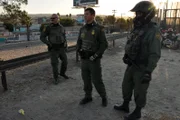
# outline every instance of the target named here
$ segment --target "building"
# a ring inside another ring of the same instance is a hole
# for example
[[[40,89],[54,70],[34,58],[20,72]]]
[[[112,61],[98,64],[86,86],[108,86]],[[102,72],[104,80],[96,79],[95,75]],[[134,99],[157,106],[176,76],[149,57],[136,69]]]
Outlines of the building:
[[[0,42],[4,42],[6,39],[9,33],[4,27],[2,22],[0,22]]]

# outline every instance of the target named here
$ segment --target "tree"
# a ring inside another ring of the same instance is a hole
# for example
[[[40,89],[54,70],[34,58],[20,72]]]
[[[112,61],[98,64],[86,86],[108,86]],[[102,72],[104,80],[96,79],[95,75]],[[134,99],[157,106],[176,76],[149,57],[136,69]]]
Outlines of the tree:
[[[60,13],[58,12],[57,14],[60,20]]]
[[[59,12],[57,13],[58,17],[60,17],[60,13]]]
[[[3,23],[3,25],[7,31],[8,30],[9,32],[13,32],[13,25],[10,23]]]
[[[21,10],[20,9],[22,4],[23,4],[27,5],[28,1],[26,0],[13,0],[13,2],[9,2],[7,1],[2,3],[2,7],[4,11],[5,12],[1,13],[0,18],[1,21],[8,23],[13,23],[11,24],[16,25],[18,22],[19,15],[21,12]]]
[[[0,16],[0,20],[4,22],[11,23],[14,25],[16,25],[18,22],[18,16],[20,12],[20,8],[19,4],[11,3],[13,4],[3,3],[3,7],[4,13],[3,12]]]
[[[61,17],[60,22],[63,26],[73,26],[75,21],[76,20],[74,20],[70,18],[62,18]]]
[[[133,24],[133,19],[129,17],[127,20],[128,26],[129,31],[131,28],[132,30]]]
[[[32,24],[31,19],[31,17],[29,17],[27,12],[26,11],[22,11],[20,14],[20,22],[21,24],[26,26],[27,34],[27,40],[30,41],[30,29],[29,29]]]
[[[104,24],[110,25],[114,25],[114,24],[116,20],[115,16],[106,16],[104,20]]]
[[[15,26],[16,28],[17,24],[21,23],[21,24],[26,26],[27,30],[27,39],[29,42],[30,38],[29,40],[30,36],[30,32],[29,27],[30,27],[32,23],[31,22],[31,18],[29,17],[27,12],[26,11],[22,11],[21,8],[21,6],[22,4],[27,5],[28,1],[29,0],[13,0],[13,2],[3,2],[2,5],[4,11],[0,16],[0,20],[5,23],[10,23],[14,26]]]
[[[116,22],[122,31],[123,30],[127,30],[128,29],[128,25],[126,20],[123,18],[118,18]]]
[[[14,3],[17,3],[21,5],[22,4],[28,5],[26,4],[28,4],[28,0],[13,0]]]
[[[100,16],[96,16],[95,19],[97,23],[102,24],[103,24],[103,18]]]

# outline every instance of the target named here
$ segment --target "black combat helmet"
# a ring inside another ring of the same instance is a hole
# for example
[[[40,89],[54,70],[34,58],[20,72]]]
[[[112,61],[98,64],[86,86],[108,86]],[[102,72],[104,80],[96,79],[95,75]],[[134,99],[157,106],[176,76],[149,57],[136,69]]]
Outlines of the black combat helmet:
[[[155,7],[153,3],[149,1],[142,1],[138,3],[134,6],[134,8],[129,11],[136,12],[138,11],[147,13],[151,11],[151,10],[155,10]]]
[[[137,18],[136,16],[134,20],[135,24],[138,23],[138,27],[141,22],[141,26],[143,24],[145,24],[151,21],[151,20],[155,15],[155,7],[153,3],[149,1],[142,1],[138,3],[134,6],[134,8],[129,11],[136,12],[140,12],[144,14],[140,17],[142,18]]]

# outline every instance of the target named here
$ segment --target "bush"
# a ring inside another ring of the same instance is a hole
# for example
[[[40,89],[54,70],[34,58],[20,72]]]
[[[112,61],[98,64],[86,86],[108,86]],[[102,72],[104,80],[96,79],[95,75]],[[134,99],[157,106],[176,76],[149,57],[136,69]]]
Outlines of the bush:
[[[60,22],[64,27],[71,26],[73,26],[75,22],[76,21],[70,18],[62,18],[61,17]]]

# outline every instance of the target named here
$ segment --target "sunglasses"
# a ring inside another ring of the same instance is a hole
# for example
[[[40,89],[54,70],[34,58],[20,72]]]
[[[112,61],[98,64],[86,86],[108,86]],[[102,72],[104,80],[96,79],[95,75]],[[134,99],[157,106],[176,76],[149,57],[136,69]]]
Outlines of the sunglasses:
[[[57,18],[55,17],[53,18],[50,19],[53,20]]]

